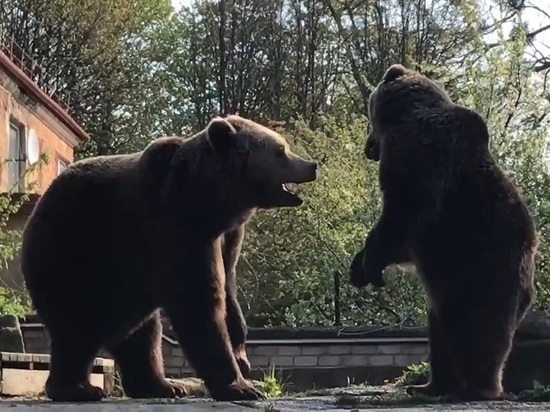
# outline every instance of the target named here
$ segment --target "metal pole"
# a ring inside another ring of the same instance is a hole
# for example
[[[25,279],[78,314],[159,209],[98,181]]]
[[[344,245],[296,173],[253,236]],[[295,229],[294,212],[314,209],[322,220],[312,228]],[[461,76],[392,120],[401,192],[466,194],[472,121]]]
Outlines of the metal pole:
[[[340,296],[340,272],[335,272],[334,275],[334,325],[337,326],[341,326],[341,319]]]

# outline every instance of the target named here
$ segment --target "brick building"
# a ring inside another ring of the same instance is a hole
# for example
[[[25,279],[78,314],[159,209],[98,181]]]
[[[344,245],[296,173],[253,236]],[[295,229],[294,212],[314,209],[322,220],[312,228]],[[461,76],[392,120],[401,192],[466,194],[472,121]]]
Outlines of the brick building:
[[[0,43],[0,192],[5,193],[12,187],[16,193],[29,193],[29,199],[9,221],[9,228],[21,229],[36,202],[52,181],[65,167],[73,161],[75,148],[89,139],[87,134],[68,113],[66,106],[61,100],[52,96],[44,86],[32,80],[32,69],[37,67],[13,42],[5,39]],[[0,275],[4,284],[13,287],[21,286],[22,282],[16,258]],[[34,154],[47,154],[48,163],[37,163],[36,169],[25,175],[26,169],[30,166],[29,157],[30,150],[34,150]]]

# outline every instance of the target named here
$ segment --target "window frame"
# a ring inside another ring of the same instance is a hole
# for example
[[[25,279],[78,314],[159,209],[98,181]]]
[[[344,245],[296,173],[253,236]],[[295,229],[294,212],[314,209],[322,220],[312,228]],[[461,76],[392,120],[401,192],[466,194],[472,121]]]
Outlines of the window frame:
[[[9,119],[9,131],[7,145],[8,173],[8,183],[10,190],[14,189],[17,193],[25,193],[25,181],[24,176],[27,169],[27,163],[26,142],[27,130],[25,126],[15,118],[11,117]],[[14,159],[12,156],[12,133],[14,130],[17,134],[17,139],[18,145],[17,151],[18,153]],[[17,175],[12,182],[12,173],[14,170],[14,163],[18,166],[15,168]]]
[[[57,176],[58,176],[69,166],[70,162],[58,155],[57,156]],[[60,165],[64,165],[63,169],[60,170]]]

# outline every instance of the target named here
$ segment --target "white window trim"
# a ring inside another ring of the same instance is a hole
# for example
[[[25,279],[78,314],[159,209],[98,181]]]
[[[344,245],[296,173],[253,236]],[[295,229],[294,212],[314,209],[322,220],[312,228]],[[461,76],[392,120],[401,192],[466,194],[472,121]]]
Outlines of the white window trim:
[[[66,161],[58,157],[57,162],[57,175],[58,175],[69,166],[69,162]]]

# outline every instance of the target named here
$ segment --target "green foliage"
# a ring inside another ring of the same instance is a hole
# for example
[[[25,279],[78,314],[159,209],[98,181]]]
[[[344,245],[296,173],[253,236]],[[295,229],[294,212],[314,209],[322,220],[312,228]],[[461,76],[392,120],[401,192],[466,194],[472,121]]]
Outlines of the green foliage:
[[[33,175],[41,166],[49,161],[47,155],[43,154],[37,163],[27,168],[19,180],[25,184],[25,193],[16,193],[17,182],[6,192],[0,194],[0,272],[5,271],[16,257],[21,245],[21,230],[15,229],[10,225],[10,220],[20,209],[23,204],[29,200],[29,195],[36,188],[36,184],[33,179]],[[0,314],[11,314],[19,317],[23,317],[31,311],[30,301],[25,289],[16,289],[0,286]],[[12,160],[8,159],[2,163],[6,164]]]
[[[521,392],[518,396],[518,400],[522,402],[550,402],[550,387],[543,385],[536,381],[535,381],[532,389],[525,390]]]
[[[20,318],[24,317],[28,314],[30,310],[30,306],[28,300],[26,301],[26,296],[18,291],[13,289],[4,287],[0,287],[0,314],[5,315],[7,314],[16,316]]]
[[[284,394],[285,390],[285,382],[282,382],[280,374],[276,374],[274,365],[271,365],[266,373],[265,372],[262,380],[263,384],[262,389],[268,397],[279,397]]]
[[[401,376],[396,379],[395,384],[399,386],[414,385],[418,385],[427,383],[429,379],[430,373],[430,368],[428,362],[422,362],[418,364],[413,364],[406,367]]]

